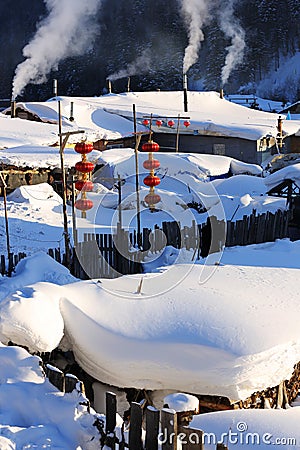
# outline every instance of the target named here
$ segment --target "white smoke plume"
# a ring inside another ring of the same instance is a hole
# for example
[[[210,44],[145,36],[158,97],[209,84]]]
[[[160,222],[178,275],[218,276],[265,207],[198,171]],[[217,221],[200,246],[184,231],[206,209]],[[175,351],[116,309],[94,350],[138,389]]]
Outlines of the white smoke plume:
[[[129,64],[128,64],[126,68],[112,74],[107,77],[110,81],[112,81],[131,76],[138,74],[145,73],[149,71],[151,67],[151,52],[149,48],[146,48],[138,58],[133,62]]]
[[[225,5],[220,10],[219,18],[220,26],[226,37],[231,38],[231,44],[226,48],[227,54],[225,59],[225,63],[222,69],[222,85],[225,85],[233,69],[234,69],[242,62],[244,54],[245,44],[245,33],[238,20],[234,15],[234,0],[229,0],[222,2]]]
[[[47,17],[41,21],[38,25],[36,33],[32,40],[24,47],[23,54],[26,59],[17,66],[13,83],[13,90],[12,94],[13,98],[21,94],[28,83],[39,84],[47,81],[47,76],[52,69],[56,69],[60,61],[67,57],[76,56],[80,55],[90,46],[97,31],[97,25],[95,21],[95,16],[97,11],[100,6],[101,0],[44,0],[49,13]]]
[[[185,21],[188,32],[188,38],[189,40],[188,45],[185,50],[183,65],[183,73],[185,74],[193,64],[197,61],[201,43],[204,39],[204,35],[202,30],[203,26],[209,17],[209,0],[181,0],[181,13]]]

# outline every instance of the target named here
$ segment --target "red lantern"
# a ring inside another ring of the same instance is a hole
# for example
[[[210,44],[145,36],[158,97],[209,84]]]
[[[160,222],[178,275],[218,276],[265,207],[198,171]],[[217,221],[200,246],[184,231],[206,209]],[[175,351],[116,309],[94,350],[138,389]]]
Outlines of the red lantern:
[[[82,180],[79,180],[75,182],[75,187],[78,191],[91,192],[93,189],[94,185],[91,181],[87,180],[86,181]]]
[[[82,211],[86,211],[92,209],[93,205],[93,201],[88,199],[77,199],[75,203],[75,208],[76,208]]]
[[[150,193],[145,196],[144,201],[150,205],[153,205],[159,203],[161,201],[161,197],[157,194],[153,193]]]
[[[93,145],[89,143],[83,142],[77,142],[74,148],[77,153],[84,154],[90,153],[93,149]]]
[[[148,126],[149,124],[149,120],[145,119],[144,119],[142,123],[143,123],[144,126]]]
[[[183,123],[186,128],[190,126],[190,122],[188,121],[184,121],[184,123]]]
[[[148,175],[148,176],[144,178],[144,184],[150,187],[152,187],[156,186],[160,184],[160,178],[156,176],[152,175]]]
[[[76,163],[75,166],[76,171],[83,173],[87,173],[92,172],[94,168],[94,164],[92,162],[86,161],[80,161]]]
[[[150,152],[155,152],[159,151],[159,144],[158,144],[153,141],[151,141],[144,143],[142,146],[142,150],[143,152],[147,152],[152,153]]]
[[[160,120],[156,120],[156,124],[158,127],[162,126],[163,122]]]
[[[168,126],[170,127],[174,127],[175,123],[173,120],[169,120],[168,122]]]
[[[160,166],[160,162],[158,160],[154,159],[148,159],[150,160],[145,160],[143,163],[143,167],[148,170],[154,170],[159,168]]]

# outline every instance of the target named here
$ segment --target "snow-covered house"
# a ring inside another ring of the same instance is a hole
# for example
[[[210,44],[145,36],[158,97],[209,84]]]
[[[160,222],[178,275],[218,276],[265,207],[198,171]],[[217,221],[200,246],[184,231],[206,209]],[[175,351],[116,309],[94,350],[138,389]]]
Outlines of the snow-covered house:
[[[70,131],[76,129],[83,129],[93,142],[101,140],[117,140],[132,137],[134,133],[133,115],[133,106],[135,104],[138,132],[147,131],[143,123],[146,117],[150,119],[155,140],[160,144],[162,151],[175,151],[176,145],[177,127],[179,133],[178,148],[180,152],[226,155],[250,163],[261,163],[273,153],[277,153],[278,114],[254,110],[233,103],[223,98],[217,92],[200,92],[188,91],[187,100],[188,112],[184,112],[183,92],[175,91],[160,92],[132,92],[120,94],[110,94],[98,97],[87,98],[81,97],[60,97],[62,107],[63,123]],[[37,114],[42,121],[53,123],[57,118],[57,97],[46,102],[34,103],[20,103],[16,105],[18,111],[22,112],[23,118],[26,111],[33,116]],[[282,138],[286,143],[284,151],[289,152],[289,143],[287,138],[297,133],[300,128],[300,121],[283,120]],[[191,124],[187,128],[183,123],[187,121]],[[162,122],[160,126],[156,126],[158,119]],[[170,120],[174,120],[174,125],[170,126]]]

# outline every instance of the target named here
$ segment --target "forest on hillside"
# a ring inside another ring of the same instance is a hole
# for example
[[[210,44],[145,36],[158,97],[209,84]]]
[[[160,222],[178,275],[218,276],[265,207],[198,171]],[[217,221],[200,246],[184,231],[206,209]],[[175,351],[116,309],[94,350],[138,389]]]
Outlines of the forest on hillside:
[[[46,83],[36,85],[28,84],[21,97],[22,100],[43,100],[52,96],[52,78],[58,78],[59,94],[64,95],[99,95],[105,92],[107,85],[107,77],[130,66],[135,68],[135,74],[131,76],[131,90],[150,90],[155,89],[170,90],[182,88],[182,69],[184,51],[188,43],[187,29],[179,9],[181,0],[170,2],[162,0],[102,0],[96,19],[97,27],[95,38],[82,55],[63,59],[49,75]],[[227,93],[243,92],[248,93],[256,92],[263,80],[283,67],[289,59],[298,54],[300,50],[300,0],[240,0],[235,2],[234,14],[244,31],[245,45],[243,61],[232,72],[224,88]],[[46,5],[43,0],[28,0],[24,5],[24,0],[1,0],[0,9],[2,24],[0,31],[0,55],[1,61],[0,98],[10,98],[12,82],[17,65],[24,60],[22,49],[33,37],[41,19],[47,15]],[[189,87],[208,90],[218,90],[221,82],[221,73],[226,55],[226,49],[230,43],[220,27],[220,20],[213,15],[203,26],[204,39],[200,48],[198,60],[188,71]],[[297,101],[300,97],[300,68],[293,67],[283,83],[274,82],[269,91],[265,88],[265,95],[281,101]],[[128,80],[124,77],[112,82],[114,91],[119,92],[126,90]],[[65,27],[69,23],[66,16]],[[87,23],[83,23],[83,32]]]

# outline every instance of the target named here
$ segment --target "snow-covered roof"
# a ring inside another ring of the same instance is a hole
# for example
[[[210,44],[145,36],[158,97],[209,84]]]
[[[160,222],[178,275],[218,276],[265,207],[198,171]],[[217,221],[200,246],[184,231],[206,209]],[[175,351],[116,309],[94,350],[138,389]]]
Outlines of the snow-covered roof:
[[[290,180],[294,181],[300,188],[300,163],[296,163],[283,168],[273,173],[265,178],[265,183],[269,190],[270,189],[271,189],[283,182],[285,180]]]
[[[179,132],[184,133],[234,137],[252,140],[258,140],[265,136],[276,136],[278,115],[261,111],[253,110],[233,103],[225,99],[221,99],[217,92],[204,92],[188,91],[188,113],[184,113],[183,102],[183,91],[160,91],[158,92],[133,92],[118,94],[109,94],[98,97],[60,97],[62,108],[63,122],[70,130],[81,128],[90,133],[94,133],[98,138],[113,139],[133,134],[133,104],[136,104],[137,117],[140,122],[144,116],[151,115],[167,119],[175,116],[175,123],[178,115],[190,117],[190,127],[186,129],[181,122]],[[52,122],[57,114],[57,99],[53,98],[46,102],[22,103],[16,105],[39,116],[42,120]],[[284,121],[283,126],[284,135],[295,134],[300,128],[300,121]],[[153,131],[175,133],[175,128],[170,128],[165,123],[159,129],[154,122]],[[71,101],[73,104],[73,111],[74,121],[70,122]],[[139,130],[146,130],[140,123]]]
[[[159,176],[166,176],[184,180],[189,183],[188,177],[193,177],[203,181],[208,181],[212,178],[227,175],[231,172],[233,174],[242,174],[261,175],[262,171],[261,167],[257,165],[242,162],[230,157],[217,155],[211,155],[192,153],[172,153],[162,152],[155,156],[160,161],[160,168],[156,171]],[[97,162],[99,165],[103,165],[107,168],[102,170],[101,176],[113,177],[117,178],[117,174],[126,179],[135,175],[135,158],[133,149],[113,149],[102,152]],[[143,163],[149,156],[145,153],[138,153],[139,170],[140,174],[146,171],[143,167]]]
[[[19,167],[44,168],[52,168],[61,167],[59,147],[53,147],[38,145],[18,145],[0,151],[0,163],[7,165],[11,165]],[[80,161],[80,155],[74,151],[74,147],[66,147],[64,151],[64,164],[66,168],[74,167],[76,162]],[[88,155],[88,159],[92,161],[98,159],[99,155],[99,151],[93,151]]]

